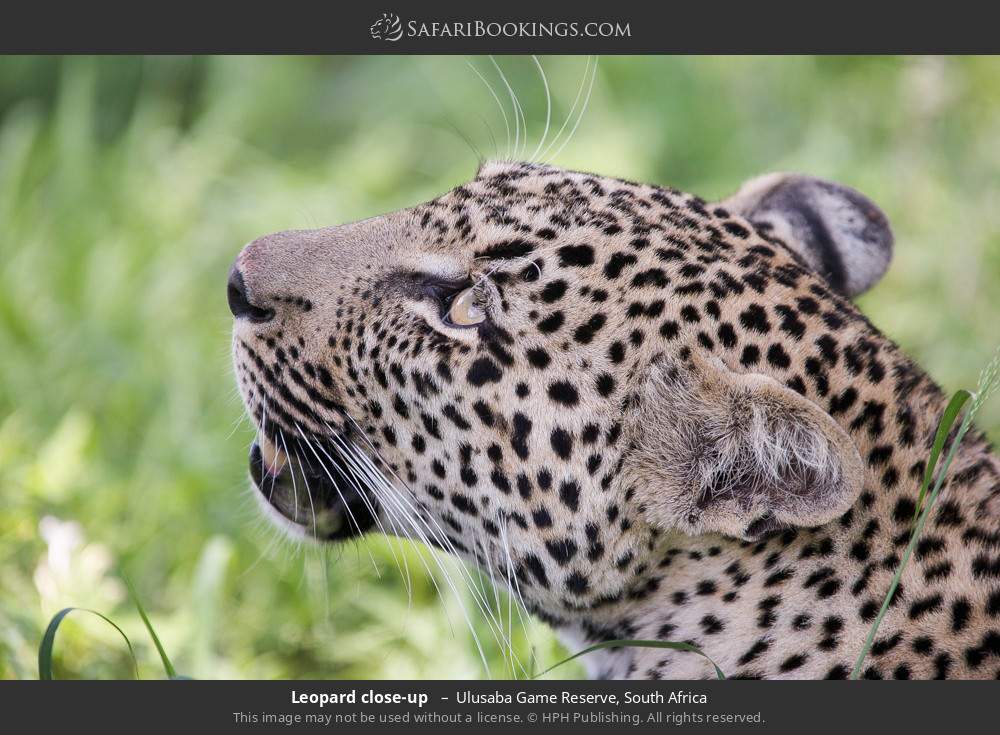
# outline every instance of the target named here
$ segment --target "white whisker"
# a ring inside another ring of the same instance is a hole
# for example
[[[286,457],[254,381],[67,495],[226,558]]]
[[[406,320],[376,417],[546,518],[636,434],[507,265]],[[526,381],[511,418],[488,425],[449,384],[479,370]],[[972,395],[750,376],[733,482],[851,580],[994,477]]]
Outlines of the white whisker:
[[[505,108],[491,84],[487,80],[475,67],[472,63],[467,61],[470,68],[476,75],[486,86],[498,106],[504,122],[506,133],[506,147],[507,155],[509,155],[511,142],[511,134],[509,121],[506,114]]]
[[[532,59],[537,67],[543,83],[546,97],[546,121],[542,136],[535,150],[529,160],[533,162],[536,158],[544,145],[549,131],[551,116],[551,96],[549,87],[546,76],[537,56],[532,55]]]
[[[558,131],[546,148],[541,153],[540,160],[547,162],[551,159],[547,155],[550,149],[557,144],[562,136],[569,122],[573,117],[584,91],[589,74],[592,56],[588,56],[586,62],[582,78],[575,98],[571,107]]]
[[[502,70],[492,55],[489,58],[499,75],[508,92],[512,102],[515,126],[515,135],[514,148],[511,153],[511,157],[516,158],[520,156],[521,146],[521,120],[524,114],[520,112],[520,106],[515,93],[508,81]]]
[[[316,457],[319,463],[321,468],[326,474],[343,505],[350,519],[358,533],[362,533],[361,527],[339,489],[336,482],[327,468],[322,462],[303,432],[300,426],[296,422],[296,429],[305,444]],[[377,576],[381,577],[381,573],[368,545],[364,543],[365,548],[376,572]],[[305,480],[305,473],[303,469],[303,476]],[[302,466],[300,457],[300,468]],[[297,502],[296,504],[296,514],[297,512]]]
[[[562,151],[572,139],[578,127],[584,116],[590,100],[597,74],[598,68],[598,59],[595,58],[594,64],[586,97],[580,111],[575,124],[565,140],[551,157],[551,159],[557,158]]]

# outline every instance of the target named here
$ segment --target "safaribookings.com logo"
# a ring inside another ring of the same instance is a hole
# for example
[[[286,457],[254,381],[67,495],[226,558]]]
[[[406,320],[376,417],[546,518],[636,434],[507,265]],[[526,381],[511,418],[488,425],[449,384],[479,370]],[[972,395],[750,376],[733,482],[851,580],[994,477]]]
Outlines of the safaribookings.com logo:
[[[370,26],[371,37],[376,40],[382,40],[392,42],[399,40],[403,34],[403,28],[399,16],[391,13],[383,13],[380,19]]]
[[[393,13],[383,13],[381,17],[370,26],[371,38],[394,43],[404,37],[411,38],[564,38],[585,37],[589,38],[630,37],[631,31],[629,22],[613,21],[566,21],[488,22],[479,20],[471,21],[453,21],[445,22],[409,20],[404,25],[399,16]]]

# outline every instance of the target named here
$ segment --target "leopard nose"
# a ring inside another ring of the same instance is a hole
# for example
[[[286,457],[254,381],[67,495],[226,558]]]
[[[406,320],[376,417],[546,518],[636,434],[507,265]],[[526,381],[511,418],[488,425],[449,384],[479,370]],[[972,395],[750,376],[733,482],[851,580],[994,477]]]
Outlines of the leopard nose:
[[[264,323],[270,321],[275,315],[274,310],[258,306],[252,303],[247,291],[243,276],[238,267],[234,264],[229,273],[227,287],[227,297],[229,307],[234,317],[238,319],[244,318],[255,323]]]

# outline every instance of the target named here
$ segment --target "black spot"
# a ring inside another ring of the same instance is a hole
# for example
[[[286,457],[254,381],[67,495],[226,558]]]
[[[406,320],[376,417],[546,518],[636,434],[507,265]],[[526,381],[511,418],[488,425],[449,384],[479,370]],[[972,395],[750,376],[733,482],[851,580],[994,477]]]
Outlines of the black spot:
[[[750,367],[756,365],[760,359],[760,350],[756,345],[750,344],[744,347],[741,358],[741,364],[745,367]]]
[[[863,604],[859,611],[859,617],[866,622],[871,622],[875,617],[879,609],[879,605],[870,600]]]
[[[513,415],[512,420],[511,445],[518,457],[524,461],[529,457],[528,440],[532,427],[532,423],[530,419],[523,414],[518,412]]]
[[[477,516],[479,515],[474,503],[468,496],[456,493],[451,496],[451,502],[457,509],[466,514],[473,516]]]
[[[749,230],[737,222],[730,220],[728,220],[723,223],[723,227],[731,234],[741,239],[746,239],[749,235]]]
[[[966,628],[971,614],[971,607],[968,601],[963,598],[954,602],[952,606],[952,631],[956,633],[960,632]]]
[[[699,595],[706,596],[714,594],[717,590],[717,586],[715,582],[711,580],[702,580],[696,585],[696,590]]]
[[[594,264],[594,251],[592,247],[588,245],[576,245],[574,246],[563,246],[557,251],[559,256],[560,265],[564,267],[585,267]]]
[[[537,481],[541,490],[548,491],[551,487],[552,478],[550,472],[546,469],[541,469],[537,475]]]
[[[744,653],[739,660],[739,665],[745,665],[751,662],[757,658],[763,653],[767,651],[772,645],[770,640],[766,638],[761,638],[756,641],[751,648]]]
[[[787,369],[791,363],[790,358],[780,344],[775,343],[770,346],[767,353],[767,361],[773,366],[778,368]]]
[[[561,566],[563,566],[573,559],[577,552],[578,548],[575,542],[569,538],[556,541],[547,541],[545,544],[546,549],[550,556]]]
[[[717,335],[722,345],[728,349],[731,349],[737,345],[737,337],[733,326],[726,321],[718,326]]]
[[[545,568],[540,559],[535,554],[529,554],[524,557],[524,563],[540,585],[547,589],[550,585],[546,575]]]
[[[448,404],[443,407],[442,411],[443,415],[451,421],[455,426],[461,430],[466,431],[470,429],[471,425],[464,416],[461,415],[453,404]]]
[[[477,258],[492,259],[513,259],[527,256],[534,251],[534,245],[522,240],[513,240],[492,244],[475,254]]]
[[[662,288],[668,286],[669,280],[663,270],[658,268],[654,268],[641,272],[635,275],[632,281],[632,287],[637,288],[644,288],[650,286]]]
[[[473,405],[473,409],[476,413],[482,423],[487,426],[493,426],[495,422],[495,417],[489,406],[483,400],[477,400]]]
[[[677,322],[672,320],[665,320],[659,329],[660,335],[669,340],[675,339],[679,332],[679,326]]]
[[[579,401],[579,395],[577,390],[572,384],[567,381],[557,381],[549,385],[548,394],[551,399],[556,402],[568,406],[575,406]]]
[[[567,284],[565,280],[560,279],[551,281],[541,290],[541,297],[544,302],[549,303],[553,303],[561,298],[566,292],[567,288]]]
[[[539,322],[538,323],[538,328],[540,332],[547,334],[553,333],[554,332],[561,328],[565,320],[564,314],[560,311],[556,311],[551,314]]]
[[[946,652],[943,652],[934,658],[935,672],[935,679],[946,679],[951,668],[952,662],[952,656]]]
[[[552,526],[552,519],[550,514],[544,506],[533,512],[532,516],[535,526],[539,528],[547,528]]]
[[[911,499],[903,497],[896,504],[893,513],[894,520],[898,523],[910,523],[914,518],[916,510],[916,505]]]
[[[986,577],[1000,577],[1000,557],[992,558],[985,554],[978,554],[973,560],[971,567],[973,576],[978,579]]]
[[[720,619],[713,615],[708,614],[701,619],[700,624],[704,633],[710,635],[723,631],[725,628],[725,624]]]
[[[572,593],[576,595],[583,595],[588,589],[589,585],[587,579],[578,571],[569,575],[566,579],[566,588]]]
[[[561,428],[557,428],[552,431],[550,439],[551,446],[556,453],[561,459],[566,460],[571,456],[573,448],[573,438],[568,432]]]
[[[681,315],[682,319],[690,323],[695,323],[700,321],[700,316],[697,308],[689,304],[681,308]]]
[[[599,313],[591,316],[587,322],[576,329],[574,333],[574,340],[582,344],[589,344],[593,339],[596,333],[604,326],[606,319],[604,314]]]
[[[934,594],[918,600],[912,603],[909,612],[909,616],[911,620],[915,620],[919,619],[925,615],[941,609],[943,600],[941,594]]]
[[[752,304],[739,315],[741,324],[748,330],[764,334],[768,333],[771,327],[763,307],[757,304]]]
[[[807,654],[796,654],[789,657],[781,663],[779,668],[782,673],[786,673],[799,668],[805,664],[808,659]]]
[[[1000,616],[1000,588],[991,592],[986,604],[986,612],[991,617],[995,617]]]
[[[546,368],[550,364],[551,359],[547,351],[539,347],[534,348],[529,348],[525,353],[529,363],[534,367],[540,369]]]
[[[817,590],[817,597],[820,599],[825,599],[831,597],[837,593],[841,586],[841,581],[835,578],[827,580],[820,585]]]
[[[844,664],[837,664],[829,670],[825,678],[829,680],[844,680],[848,678],[849,670]]]
[[[579,499],[580,489],[576,482],[570,481],[566,481],[561,484],[559,491],[559,496],[562,503],[573,512],[577,511],[579,507]]]
[[[621,252],[616,252],[611,257],[606,264],[603,271],[606,278],[613,280],[619,277],[623,269],[628,266],[635,264],[637,260],[636,256],[632,254]]]
[[[986,657],[993,657],[1000,656],[1000,633],[991,630],[986,633],[977,647],[971,647],[966,649],[965,655],[966,661],[970,667],[974,669],[978,668]]]
[[[494,469],[491,474],[490,478],[495,487],[505,494],[511,494],[511,486],[507,477],[498,469]]]
[[[609,373],[602,373],[596,380],[596,386],[598,391],[602,396],[606,397],[611,395],[615,388],[615,381]]]
[[[476,359],[470,367],[467,376],[467,381],[471,384],[478,387],[490,382],[499,382],[502,376],[502,372],[497,364],[491,359],[487,357],[481,357]]]
[[[791,336],[794,340],[800,340],[805,332],[805,324],[798,317],[794,310],[786,305],[780,304],[773,308],[781,317],[780,329]]]
[[[625,354],[625,347],[623,343],[618,340],[610,345],[608,352],[609,359],[615,364],[619,364],[624,360]]]

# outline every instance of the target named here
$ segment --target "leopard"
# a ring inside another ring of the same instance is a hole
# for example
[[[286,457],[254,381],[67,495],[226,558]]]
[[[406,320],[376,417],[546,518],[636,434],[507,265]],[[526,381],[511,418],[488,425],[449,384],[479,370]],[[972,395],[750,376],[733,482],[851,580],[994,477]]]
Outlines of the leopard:
[[[588,677],[618,679],[700,679],[716,677],[715,665],[730,678],[848,679],[914,532],[922,479],[947,396],[929,376],[860,312],[853,300],[880,281],[891,260],[896,240],[883,210],[854,188],[798,173],[773,173],[750,179],[724,200],[712,201],[676,189],[523,161],[483,161],[472,179],[423,204],[349,224],[268,234],[242,247],[226,281],[236,382],[257,433],[249,457],[252,491],[267,515],[294,537],[333,545],[375,533],[423,542],[485,572],[572,648],[625,640],[681,642],[706,654],[662,647],[610,645],[583,657]],[[864,679],[1000,678],[1000,465],[985,434],[973,427],[962,442],[859,672]]]

